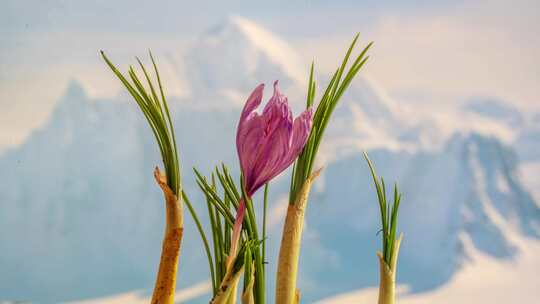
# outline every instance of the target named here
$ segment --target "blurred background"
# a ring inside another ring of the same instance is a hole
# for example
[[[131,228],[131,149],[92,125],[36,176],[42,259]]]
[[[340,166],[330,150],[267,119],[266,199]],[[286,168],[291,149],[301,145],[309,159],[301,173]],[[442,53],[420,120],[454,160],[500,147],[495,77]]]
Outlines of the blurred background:
[[[356,32],[360,32],[359,48],[374,40],[369,60],[337,107],[317,161],[326,168],[312,191],[303,240],[299,285],[304,303],[376,303],[378,268],[375,253],[380,244],[378,206],[362,151],[367,150],[378,170],[388,182],[398,182],[404,193],[399,229],[404,232],[398,274],[401,303],[502,303],[535,302],[539,295],[540,252],[540,9],[538,1],[389,1],[272,1],[267,3],[192,1],[6,1],[1,2],[0,16],[0,300],[39,303],[146,303],[150,295],[161,248],[164,210],[160,191],[152,178],[152,167],[161,163],[157,147],[142,114],[98,55],[101,49],[125,71],[137,55],[148,63],[148,48],[156,55],[175,121],[185,188],[202,215],[205,207],[191,171],[194,166],[207,174],[223,161],[239,176],[234,137],[240,109],[251,90],[262,81],[267,84],[265,99],[270,96],[270,83],[277,79],[297,114],[305,103],[309,64],[314,60],[318,93],[324,89]],[[209,274],[201,241],[188,214],[181,257],[178,302],[206,303],[210,296]],[[270,185],[268,293],[272,299],[277,252],[286,205],[290,173],[284,173]]]

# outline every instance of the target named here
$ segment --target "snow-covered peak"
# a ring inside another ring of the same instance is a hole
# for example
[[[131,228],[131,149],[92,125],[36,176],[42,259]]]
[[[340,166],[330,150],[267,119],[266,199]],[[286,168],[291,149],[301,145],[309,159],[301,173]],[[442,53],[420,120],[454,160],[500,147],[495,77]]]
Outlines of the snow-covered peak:
[[[303,89],[307,74],[307,64],[305,70],[301,59],[288,44],[267,30],[247,19],[235,16],[228,18],[202,35],[187,53],[185,60],[187,76],[192,88],[192,100],[197,100],[197,106],[208,106],[217,107],[243,104],[250,91],[261,82],[270,83],[278,79],[285,92]]]
[[[75,98],[86,98],[87,96],[86,92],[83,86],[79,81],[73,79],[71,80],[70,80],[66,89],[65,95],[66,97]]]
[[[91,106],[88,94],[81,83],[76,80],[70,80],[64,93],[57,103],[52,113],[49,122],[60,121],[76,121],[87,116],[88,110]]]
[[[220,44],[224,42],[236,44],[240,41],[244,40],[250,43],[250,46],[257,50],[269,58],[273,64],[280,66],[287,72],[288,76],[300,83],[304,83],[306,74],[302,65],[302,61],[294,49],[286,42],[266,29],[251,20],[238,16],[229,16],[226,21],[210,30],[204,38],[206,42]]]

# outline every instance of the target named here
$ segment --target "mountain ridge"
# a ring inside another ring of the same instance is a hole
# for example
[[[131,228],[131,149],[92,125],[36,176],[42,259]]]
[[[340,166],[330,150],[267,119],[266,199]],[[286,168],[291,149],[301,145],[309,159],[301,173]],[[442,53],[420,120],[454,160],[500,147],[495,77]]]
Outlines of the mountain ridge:
[[[431,290],[447,282],[468,258],[458,235],[465,232],[480,251],[501,260],[512,260],[518,251],[504,232],[507,226],[533,238],[538,238],[539,208],[518,179],[519,158],[512,147],[493,136],[456,131],[435,150],[423,143],[423,133],[430,129],[431,124],[420,125],[416,117],[403,116],[411,110],[390,100],[367,80],[358,77],[337,108],[326,137],[319,162],[325,165],[323,175],[314,188],[307,216],[300,272],[300,286],[307,302],[333,294],[376,284],[377,212],[369,172],[361,155],[361,150],[367,149],[380,174],[396,180],[405,193],[400,226],[405,236],[399,280],[410,285],[413,291]],[[0,295],[11,298],[22,298],[47,303],[99,296],[152,286],[161,242],[163,209],[159,189],[154,183],[151,171],[161,161],[151,132],[135,105],[125,94],[113,99],[93,99],[86,94],[82,84],[71,83],[44,126],[32,133],[24,144],[0,155],[0,209],[0,243],[8,245],[0,253]],[[282,74],[286,79],[283,90],[286,94],[303,91],[302,85],[273,62],[262,59],[255,70],[225,63],[210,85],[228,74],[230,79],[213,87],[206,84],[193,90],[191,104],[185,98],[170,98],[179,145],[184,185],[197,209],[203,208],[191,171],[194,166],[207,173],[220,161],[230,165],[234,176],[239,176],[234,138],[239,109],[255,80],[272,78]],[[181,265],[179,288],[207,280],[206,266],[200,242],[190,219],[186,216],[187,232]],[[275,265],[281,224],[278,220],[269,232],[269,267]],[[288,172],[272,182],[270,200],[277,201],[288,189]],[[193,82],[216,69],[221,62],[210,59],[211,66],[190,67]],[[204,53],[212,58],[224,42],[250,50],[252,46],[239,45],[226,39]],[[227,107],[197,107],[192,103],[215,103],[222,101]],[[223,88],[236,93],[223,101]]]

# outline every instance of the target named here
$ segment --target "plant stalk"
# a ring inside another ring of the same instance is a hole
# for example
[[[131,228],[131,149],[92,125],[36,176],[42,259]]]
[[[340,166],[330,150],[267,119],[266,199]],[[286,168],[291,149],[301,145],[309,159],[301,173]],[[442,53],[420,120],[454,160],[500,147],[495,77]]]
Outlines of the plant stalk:
[[[183,212],[181,199],[175,195],[166,182],[166,177],[160,173],[157,166],[154,172],[154,176],[158,184],[161,188],[164,194],[166,206],[166,223],[160,263],[151,303],[154,304],[173,304],[176,285],[176,281],[180,248],[183,232]]]
[[[255,299],[253,290],[254,290],[255,275],[254,268],[254,262],[252,262],[251,268],[252,270],[250,275],[249,276],[248,284],[246,285],[244,290],[241,296],[241,303],[244,304],[255,304]],[[245,271],[244,276],[249,275]]]
[[[388,265],[385,261],[382,253],[378,250],[377,255],[379,260],[380,268],[380,276],[379,295],[378,304],[396,304],[395,288],[396,290],[396,280],[397,260],[399,252],[400,245],[403,237],[402,233],[399,238],[394,242],[394,247],[393,254],[391,258],[391,265]]]
[[[319,169],[311,174],[310,178],[307,178],[302,187],[296,196],[294,204],[289,204],[285,220],[279,256],[276,285],[276,304],[292,304],[297,303],[297,293],[299,296],[296,286],[299,258],[305,211],[312,183],[320,173],[322,169]]]
[[[231,288],[231,291],[226,302],[228,303],[226,304],[236,304],[237,300],[237,297],[239,280],[240,279],[236,280]]]
[[[210,304],[223,304],[228,303],[228,301],[231,296],[236,297],[237,285],[244,268],[243,266],[238,271],[234,273],[233,268],[229,269],[223,279],[222,283],[221,283],[217,293],[211,301]]]

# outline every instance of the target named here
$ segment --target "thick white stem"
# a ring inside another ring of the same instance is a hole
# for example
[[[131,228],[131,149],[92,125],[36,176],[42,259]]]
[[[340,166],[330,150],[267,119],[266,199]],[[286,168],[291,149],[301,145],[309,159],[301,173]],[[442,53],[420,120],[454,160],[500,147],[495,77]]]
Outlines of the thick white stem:
[[[276,304],[292,304],[297,303],[297,294],[299,295],[296,285],[302,233],[303,229],[305,210],[313,180],[320,174],[321,168],[313,173],[305,182],[296,196],[294,204],[289,204],[285,220],[280,248],[276,284]]]
[[[396,282],[397,260],[399,252],[400,246],[403,237],[402,233],[399,238],[394,242],[394,249],[390,265],[386,263],[381,252],[377,252],[378,257],[380,266],[380,276],[379,295],[378,304],[395,304],[396,300],[395,289],[396,291]]]

